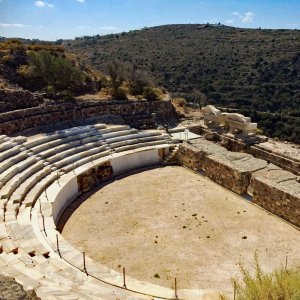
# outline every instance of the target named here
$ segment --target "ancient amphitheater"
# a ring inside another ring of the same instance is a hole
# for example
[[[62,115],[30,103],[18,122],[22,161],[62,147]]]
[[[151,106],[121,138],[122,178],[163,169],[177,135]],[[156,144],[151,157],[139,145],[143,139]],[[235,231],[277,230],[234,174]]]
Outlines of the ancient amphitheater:
[[[148,111],[147,117],[140,116],[141,126],[150,127],[156,116],[161,117],[171,116],[174,112],[169,100],[164,103],[150,103],[141,102],[119,105],[71,107],[72,105],[57,108],[45,107],[27,109],[0,114],[1,128],[0,161],[1,206],[0,217],[0,269],[2,274],[12,276],[28,290],[34,289],[39,297],[47,299],[172,299],[176,297],[183,299],[218,299],[218,293],[204,290],[173,289],[127,277],[124,286],[124,277],[122,271],[117,272],[91,259],[71,245],[60,233],[57,228],[58,220],[71,202],[98,184],[109,180],[115,176],[133,169],[174,161],[196,172],[205,172],[206,177],[239,195],[249,194],[254,203],[290,223],[282,225],[291,228],[295,248],[299,240],[300,233],[295,226],[300,226],[300,185],[298,176],[300,163],[297,159],[275,150],[269,150],[266,141],[260,141],[253,135],[241,138],[223,132],[226,128],[211,129],[205,125],[189,126],[190,131],[205,137],[182,143],[176,138],[165,132],[154,130],[139,130],[126,125],[115,125],[98,122],[106,113],[106,118],[117,119],[116,115],[120,115],[130,123],[142,111]],[[293,265],[300,265],[300,256],[292,254]],[[77,125],[83,120],[90,125]],[[53,130],[64,126],[64,130]],[[253,133],[253,125],[248,132]],[[231,118],[231,122],[240,122]]]

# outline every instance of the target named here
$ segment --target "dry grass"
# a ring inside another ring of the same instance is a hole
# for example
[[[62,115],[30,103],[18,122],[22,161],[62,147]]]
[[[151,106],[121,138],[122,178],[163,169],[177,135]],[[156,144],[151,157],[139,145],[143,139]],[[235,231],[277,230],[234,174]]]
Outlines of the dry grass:
[[[254,257],[255,271],[254,275],[251,275],[249,271],[240,262],[240,270],[244,281],[241,284],[236,278],[232,278],[233,287],[236,291],[235,298],[237,300],[300,300],[300,270],[298,269],[287,272],[283,266],[278,270],[270,274],[263,273],[256,252]],[[230,300],[221,294],[220,299],[223,300]]]

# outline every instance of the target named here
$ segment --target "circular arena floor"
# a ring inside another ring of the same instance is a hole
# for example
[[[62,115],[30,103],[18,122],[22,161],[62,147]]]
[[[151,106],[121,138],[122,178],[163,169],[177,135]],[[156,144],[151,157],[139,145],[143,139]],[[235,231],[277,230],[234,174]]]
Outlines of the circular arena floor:
[[[300,232],[288,224],[205,178],[179,166],[169,166],[165,167],[154,167],[137,170],[118,176],[112,181],[108,182],[76,199],[66,210],[60,220],[58,227],[64,237],[79,250],[86,252],[89,257],[117,271],[122,272],[122,267],[126,267],[126,274],[134,278],[174,289],[174,279],[176,276],[179,289],[208,289],[227,292],[232,292],[230,277],[240,276],[238,263],[242,262],[247,267],[252,268],[254,253],[257,252],[264,271],[272,271],[288,258],[288,268],[300,266]]]

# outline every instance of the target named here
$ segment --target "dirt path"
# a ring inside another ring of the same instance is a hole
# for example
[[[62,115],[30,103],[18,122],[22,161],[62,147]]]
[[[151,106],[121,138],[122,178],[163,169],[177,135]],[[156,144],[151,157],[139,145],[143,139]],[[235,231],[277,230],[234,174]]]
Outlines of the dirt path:
[[[120,272],[125,265],[127,274],[132,277],[168,287],[173,287],[174,278],[177,277],[178,288],[198,288],[222,291],[232,291],[230,278],[239,274],[238,262],[242,261],[247,267],[252,267],[254,252],[258,253],[263,270],[270,271],[280,266],[288,256],[289,266],[300,266],[300,232],[287,224],[212,182],[179,166],[170,166],[162,168],[159,167],[137,172],[131,172],[117,178],[112,182],[77,199],[67,210],[61,219],[60,228],[64,225],[62,233],[67,240],[80,250],[86,252],[88,256]],[[154,277],[157,273],[160,278]]]

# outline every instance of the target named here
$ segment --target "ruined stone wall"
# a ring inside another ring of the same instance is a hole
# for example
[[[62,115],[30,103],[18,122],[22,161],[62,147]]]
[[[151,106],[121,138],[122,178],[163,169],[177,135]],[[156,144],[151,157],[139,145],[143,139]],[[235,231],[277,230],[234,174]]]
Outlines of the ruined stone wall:
[[[33,95],[30,91],[21,89],[17,90],[5,89],[0,89],[0,113],[2,112],[6,112],[24,108],[34,107],[39,105],[38,99]]]
[[[202,136],[206,139],[215,143],[216,143],[230,151],[235,152],[241,152],[250,154],[259,159],[263,159],[278,166],[283,169],[293,173],[300,176],[300,160],[295,158],[290,155],[286,155],[282,153],[279,153],[273,150],[268,149],[264,146],[264,142],[266,142],[267,138],[257,137],[243,140],[235,137],[227,135],[221,132],[214,131],[214,130],[202,125],[195,126],[190,126],[189,130],[194,133]]]
[[[255,157],[263,159],[280,167],[285,170],[289,171],[297,175],[300,175],[300,161],[294,158],[290,157],[284,157],[283,155],[279,153],[273,152],[270,150],[265,148],[258,145],[251,147],[249,153],[253,155]]]
[[[249,145],[242,140],[237,138],[233,137],[220,133],[208,128],[205,126],[198,125],[196,126],[191,126],[190,125],[189,130],[194,133],[202,136],[208,140],[219,144],[225,148],[230,151],[237,152],[246,152],[250,148],[251,144]]]
[[[168,119],[173,116],[174,109],[170,101],[131,101],[133,102],[117,103],[117,104],[109,102],[91,102],[71,103],[56,105],[41,106],[27,109],[13,111],[1,114],[0,115],[0,134],[4,134],[9,135],[15,132],[23,131],[28,128],[45,126],[46,125],[49,131],[56,130],[55,124],[61,121],[61,125],[66,122],[66,126],[77,126],[85,124],[85,122],[94,117],[107,114],[114,115],[120,115],[125,117],[142,115],[154,113],[160,118]]]
[[[250,173],[245,171],[241,171],[235,168],[230,164],[216,156],[212,155],[204,157],[203,165],[203,169],[205,173],[206,177],[223,186],[231,190],[240,195],[247,193],[247,188],[249,184],[250,180]]]
[[[231,152],[220,146],[202,139],[198,139],[193,144],[185,143],[180,145],[178,153],[178,162],[194,170],[204,170],[205,176],[240,195],[248,193],[253,194],[253,202],[280,217],[299,227],[300,227],[300,187],[299,178],[292,173],[284,170],[279,167],[245,153],[237,153]]]

